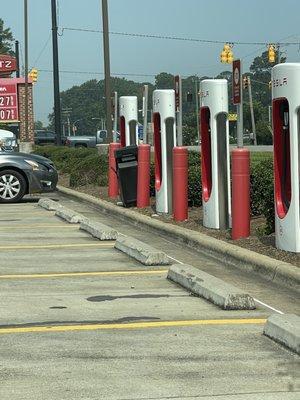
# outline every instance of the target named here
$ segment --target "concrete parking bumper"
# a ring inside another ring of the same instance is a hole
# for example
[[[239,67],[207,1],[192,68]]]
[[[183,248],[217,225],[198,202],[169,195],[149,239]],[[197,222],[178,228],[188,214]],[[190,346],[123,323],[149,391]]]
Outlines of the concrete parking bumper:
[[[170,265],[171,261],[169,257],[163,252],[158,250],[153,247],[146,244],[136,239],[122,235],[119,235],[115,243],[115,247],[128,255],[139,261],[143,264],[148,266],[163,265]]]
[[[118,235],[118,232],[114,229],[110,227],[99,222],[97,222],[91,221],[87,219],[80,223],[80,229],[85,231],[89,233],[94,237],[102,241],[107,240],[116,240]]]
[[[276,314],[272,314],[268,319],[265,325],[264,330],[264,334],[269,337],[275,341],[284,345],[298,354],[300,354],[300,317],[294,314],[282,314],[284,315]]]
[[[72,224],[75,224],[83,222],[87,220],[87,218],[80,214],[72,210],[65,207],[61,207],[56,210],[55,215],[63,219]]]
[[[225,310],[251,310],[256,308],[254,299],[250,295],[231,285],[217,278],[189,265],[183,264],[175,264],[170,267],[167,278],[179,284],[194,294],[204,298]]]
[[[61,208],[62,208],[62,206],[59,202],[51,200],[52,199],[47,198],[43,198],[39,200],[38,205],[43,208],[49,211],[55,211]]]
[[[299,292],[300,288],[300,272],[298,267],[282,261],[276,260],[272,258],[238,246],[225,242],[195,231],[163,222],[138,213],[132,210],[120,207],[101,199],[60,186],[58,186],[58,190],[62,193],[66,195],[88,203],[99,208],[101,211],[118,217],[133,224],[139,224],[140,227],[145,227],[161,234],[165,234],[194,249],[202,253],[218,259],[222,258],[225,264],[232,265],[241,269],[255,272],[267,279],[285,286],[290,287]]]

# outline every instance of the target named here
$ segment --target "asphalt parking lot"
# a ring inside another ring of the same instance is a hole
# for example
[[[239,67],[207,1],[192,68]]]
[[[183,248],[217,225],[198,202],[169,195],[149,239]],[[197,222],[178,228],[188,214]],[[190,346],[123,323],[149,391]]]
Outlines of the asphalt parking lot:
[[[298,356],[262,335],[262,327],[271,310],[260,305],[253,311],[224,311],[204,300],[193,296],[178,286],[166,280],[166,267],[148,268],[113,248],[115,242],[100,242],[79,229],[78,225],[71,225],[55,217],[53,212],[46,211],[38,207],[36,201],[29,199],[17,205],[1,205],[0,212],[0,302],[1,306],[0,327],[1,360],[0,365],[0,400],[23,399],[119,399],[198,399],[258,400],[298,399],[299,393],[296,378]],[[128,227],[81,204],[56,196],[59,201],[82,211],[87,215],[139,236],[136,228]],[[272,288],[263,289],[249,279],[245,284],[258,295],[264,294],[264,299],[271,300]],[[186,257],[180,246],[164,243],[165,251],[174,258]],[[290,311],[293,307],[288,290],[277,291],[283,308]],[[201,259],[202,264],[214,268],[211,260]],[[239,284],[243,274],[233,278]],[[152,238],[158,246],[161,238]],[[145,241],[149,238],[150,233],[145,233]],[[190,262],[197,256],[190,254]],[[278,306],[278,299],[273,303]]]

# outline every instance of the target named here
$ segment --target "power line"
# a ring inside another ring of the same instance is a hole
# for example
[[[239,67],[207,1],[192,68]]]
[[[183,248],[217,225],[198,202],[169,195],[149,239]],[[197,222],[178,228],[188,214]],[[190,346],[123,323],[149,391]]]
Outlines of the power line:
[[[97,75],[104,76],[104,72],[83,71],[67,70],[61,70],[60,73],[70,74],[89,75]],[[128,73],[113,73],[112,71],[112,75],[119,76],[128,76],[149,77],[155,77],[161,73],[153,74],[148,74]],[[257,80],[251,78],[251,81],[257,83],[268,86],[269,84],[265,82]],[[52,73],[53,71],[54,70],[46,69],[39,69],[39,72]],[[191,75],[182,75],[182,79],[183,77],[184,79],[189,77],[194,76],[193,74]],[[229,71],[228,71],[228,72],[232,73]]]
[[[71,74],[93,75],[99,75],[103,76],[104,72],[83,71],[65,70],[60,70],[60,73]],[[158,74],[148,74],[128,73],[116,73],[112,72],[111,74],[117,76],[129,76],[148,77],[154,77]],[[48,69],[39,69],[40,72],[53,72],[52,70]]]
[[[237,45],[251,45],[266,46],[273,42],[272,41],[266,42],[246,42],[233,40],[213,40],[184,37],[161,35],[147,34],[124,32],[110,31],[109,33],[112,35],[126,36],[129,37],[150,38],[167,40],[171,40],[192,42],[214,44],[220,44],[229,43]],[[61,31],[60,35],[62,36],[65,31],[74,31],[96,33],[102,33],[104,31],[91,29],[82,28],[64,27],[60,27]],[[300,45],[300,41],[296,42],[277,42],[275,43],[283,46],[294,45]]]
[[[69,74],[90,75],[97,75],[104,76],[104,72],[83,71],[67,70],[60,70],[60,73]],[[117,76],[122,76],[143,77],[155,77],[161,73],[163,72],[154,73],[150,74],[151,73],[146,74],[134,73],[119,73],[111,72],[112,75]],[[39,72],[52,73],[53,71],[54,70],[46,69],[39,69]],[[187,78],[193,76],[197,76],[194,74],[190,74],[192,75],[182,75],[181,74],[182,78]]]
[[[37,57],[33,64],[33,66],[35,66],[41,57],[48,45],[50,41],[51,37],[51,32],[50,32],[48,37],[45,43]]]

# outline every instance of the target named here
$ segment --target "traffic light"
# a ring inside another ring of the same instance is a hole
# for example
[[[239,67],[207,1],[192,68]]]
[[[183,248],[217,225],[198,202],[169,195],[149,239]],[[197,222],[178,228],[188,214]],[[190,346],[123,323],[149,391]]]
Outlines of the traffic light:
[[[268,48],[268,59],[270,63],[274,63],[275,61],[276,52],[275,51],[275,46],[273,45],[269,45]]]
[[[28,76],[32,81],[33,83],[37,82],[38,76],[38,70],[36,68],[32,68],[28,74]]]
[[[269,81],[269,88],[271,91],[272,87],[272,81]]]
[[[220,59],[221,63],[231,63],[233,62],[233,58],[232,45],[228,43],[227,42],[224,46],[222,51],[220,55]]]
[[[248,82],[248,78],[246,75],[243,79],[243,89],[248,89],[249,81]]]

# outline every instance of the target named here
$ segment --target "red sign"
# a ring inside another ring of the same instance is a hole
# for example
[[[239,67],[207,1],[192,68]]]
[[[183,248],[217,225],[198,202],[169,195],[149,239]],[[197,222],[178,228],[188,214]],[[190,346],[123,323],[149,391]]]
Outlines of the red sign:
[[[234,60],[233,63],[233,74],[232,78],[233,84],[233,104],[240,104],[241,102],[241,64],[240,60]]]
[[[0,55],[0,74],[6,73],[10,73],[9,74],[17,70],[17,67],[16,58],[9,55]]]
[[[177,75],[175,77],[175,106],[176,112],[179,112],[180,106],[180,77],[181,76]]]
[[[19,121],[18,108],[17,83],[2,84],[0,79],[0,122],[15,122]]]

